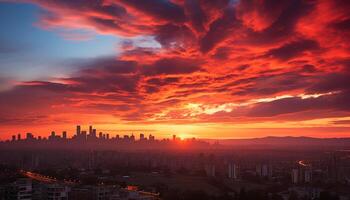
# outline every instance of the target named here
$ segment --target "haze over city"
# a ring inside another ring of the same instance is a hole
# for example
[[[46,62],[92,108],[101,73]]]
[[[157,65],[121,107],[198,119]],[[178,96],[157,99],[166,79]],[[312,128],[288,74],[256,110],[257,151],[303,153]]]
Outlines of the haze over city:
[[[98,129],[113,136],[120,134],[143,133],[154,135],[158,138],[169,138],[174,134],[183,138],[225,139],[230,138],[257,138],[269,136],[305,136],[323,138],[349,137],[350,110],[349,31],[349,1],[267,1],[226,0],[208,1],[157,0],[153,1],[120,0],[90,1],[5,0],[0,2],[0,111],[0,140],[6,140],[15,134],[28,132],[47,138],[52,131],[61,132],[66,130],[69,137],[74,136],[76,123],[86,127],[92,124]]]

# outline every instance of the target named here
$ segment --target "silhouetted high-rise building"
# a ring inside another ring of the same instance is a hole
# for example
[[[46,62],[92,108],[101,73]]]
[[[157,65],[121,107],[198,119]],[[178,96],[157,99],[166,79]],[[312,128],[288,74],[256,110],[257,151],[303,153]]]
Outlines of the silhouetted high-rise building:
[[[87,132],[86,131],[82,131],[81,134],[81,139],[82,141],[86,141],[87,137]]]
[[[49,135],[49,140],[55,140],[56,138],[55,132],[53,131],[52,130],[50,137]]]
[[[132,134],[130,137],[131,142],[132,141],[135,141],[135,136]]]
[[[14,134],[12,137],[12,138],[13,143],[16,139],[16,136]]]
[[[140,138],[140,142],[141,141],[145,139],[144,134],[141,133],[140,136],[139,140]]]
[[[95,140],[96,136],[96,129],[93,129],[92,132],[92,136]]]
[[[101,132],[99,132],[99,139],[103,139],[103,133]]]
[[[80,125],[77,125],[76,130],[76,134],[78,137],[81,133],[81,129]]]
[[[154,136],[150,134],[149,137],[149,141],[154,141],[155,139],[155,137]]]
[[[93,131],[93,128],[91,124],[89,127],[89,135],[92,135]]]
[[[330,159],[327,167],[328,173],[328,178],[333,181],[339,181],[341,177],[340,162],[339,156],[335,153],[332,153],[330,157]]]
[[[62,137],[63,139],[67,139],[67,132],[65,131],[62,132]]]
[[[34,137],[32,133],[27,133],[26,135],[26,139],[29,140],[34,139]]]
[[[17,136],[17,140],[20,141],[21,140],[21,136],[20,132]]]

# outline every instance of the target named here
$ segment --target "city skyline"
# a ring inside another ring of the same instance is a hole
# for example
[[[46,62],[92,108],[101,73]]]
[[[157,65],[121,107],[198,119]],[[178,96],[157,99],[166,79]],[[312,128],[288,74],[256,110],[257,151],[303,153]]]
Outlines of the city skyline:
[[[99,131],[91,125],[88,126],[88,129],[84,129],[81,125],[76,125],[75,133],[68,134],[67,131],[63,131],[60,133],[55,131],[51,131],[49,135],[45,136],[39,135],[36,136],[35,133],[30,132],[26,132],[23,136],[21,133],[14,135],[10,138],[8,138],[4,141],[11,141],[32,140],[30,139],[37,140],[47,140],[76,139],[85,141],[92,140],[101,139],[105,140],[114,139],[131,139],[131,141],[137,141],[135,140],[141,141],[146,140],[153,141],[157,139],[152,134],[142,133],[144,132],[136,133],[128,133],[126,132],[118,134],[113,135],[106,132]],[[164,139],[168,140],[170,137],[174,141],[179,140],[190,139],[194,139],[194,137],[190,138],[185,138],[175,136],[177,135],[173,135],[168,138],[159,138],[164,140]]]
[[[51,130],[66,131],[69,136],[74,132],[74,124],[88,125],[93,124],[99,130],[114,135],[120,132],[147,132],[159,138],[165,138],[175,134],[183,138],[202,138],[217,139],[240,138],[260,138],[268,136],[302,136],[322,138],[349,137],[350,125],[350,47],[349,14],[350,4],[346,1],[315,1],[293,0],[289,1],[231,0],[206,1],[196,0],[155,0],[151,2],[131,0],[71,1],[22,0],[10,1],[0,1],[0,114],[0,141],[19,133],[32,132],[43,137],[49,135]]]

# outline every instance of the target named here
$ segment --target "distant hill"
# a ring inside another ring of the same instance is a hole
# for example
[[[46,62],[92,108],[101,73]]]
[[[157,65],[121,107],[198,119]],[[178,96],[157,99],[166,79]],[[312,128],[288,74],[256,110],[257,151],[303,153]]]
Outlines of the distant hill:
[[[327,147],[332,147],[345,148],[350,149],[350,138],[324,138],[302,137],[294,137],[290,136],[282,137],[268,136],[262,138],[240,139],[221,139],[217,140],[211,139],[203,139],[206,141],[212,143],[218,142],[220,145],[231,146],[242,146],[263,147],[261,146],[268,147],[320,147],[318,148]]]

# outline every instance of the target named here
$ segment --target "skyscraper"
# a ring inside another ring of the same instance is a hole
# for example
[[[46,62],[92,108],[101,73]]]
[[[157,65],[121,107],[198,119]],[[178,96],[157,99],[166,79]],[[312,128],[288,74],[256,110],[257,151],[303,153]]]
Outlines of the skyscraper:
[[[292,182],[293,184],[297,184],[299,181],[299,170],[297,169],[292,169],[291,176]]]
[[[233,179],[238,179],[239,177],[239,169],[238,165],[233,163],[229,163],[228,166],[228,178]]]
[[[86,131],[82,131],[81,134],[81,139],[82,141],[86,141],[87,137],[87,135]]]
[[[92,136],[95,140],[96,136],[96,129],[93,129],[92,132]]]
[[[154,136],[150,134],[149,137],[149,141],[154,141],[155,140],[155,136]]]
[[[141,141],[145,139],[144,134],[141,133],[140,136],[139,140],[140,138],[140,142]]]
[[[90,125],[89,128],[89,135],[92,135],[93,131],[92,125]]]
[[[77,125],[76,130],[76,134],[78,137],[81,133],[81,129],[80,125]]]
[[[65,131],[62,132],[62,137],[64,140],[67,139],[67,132]]]
[[[29,140],[34,139],[33,134],[31,133],[27,133],[26,135],[26,139]]]

